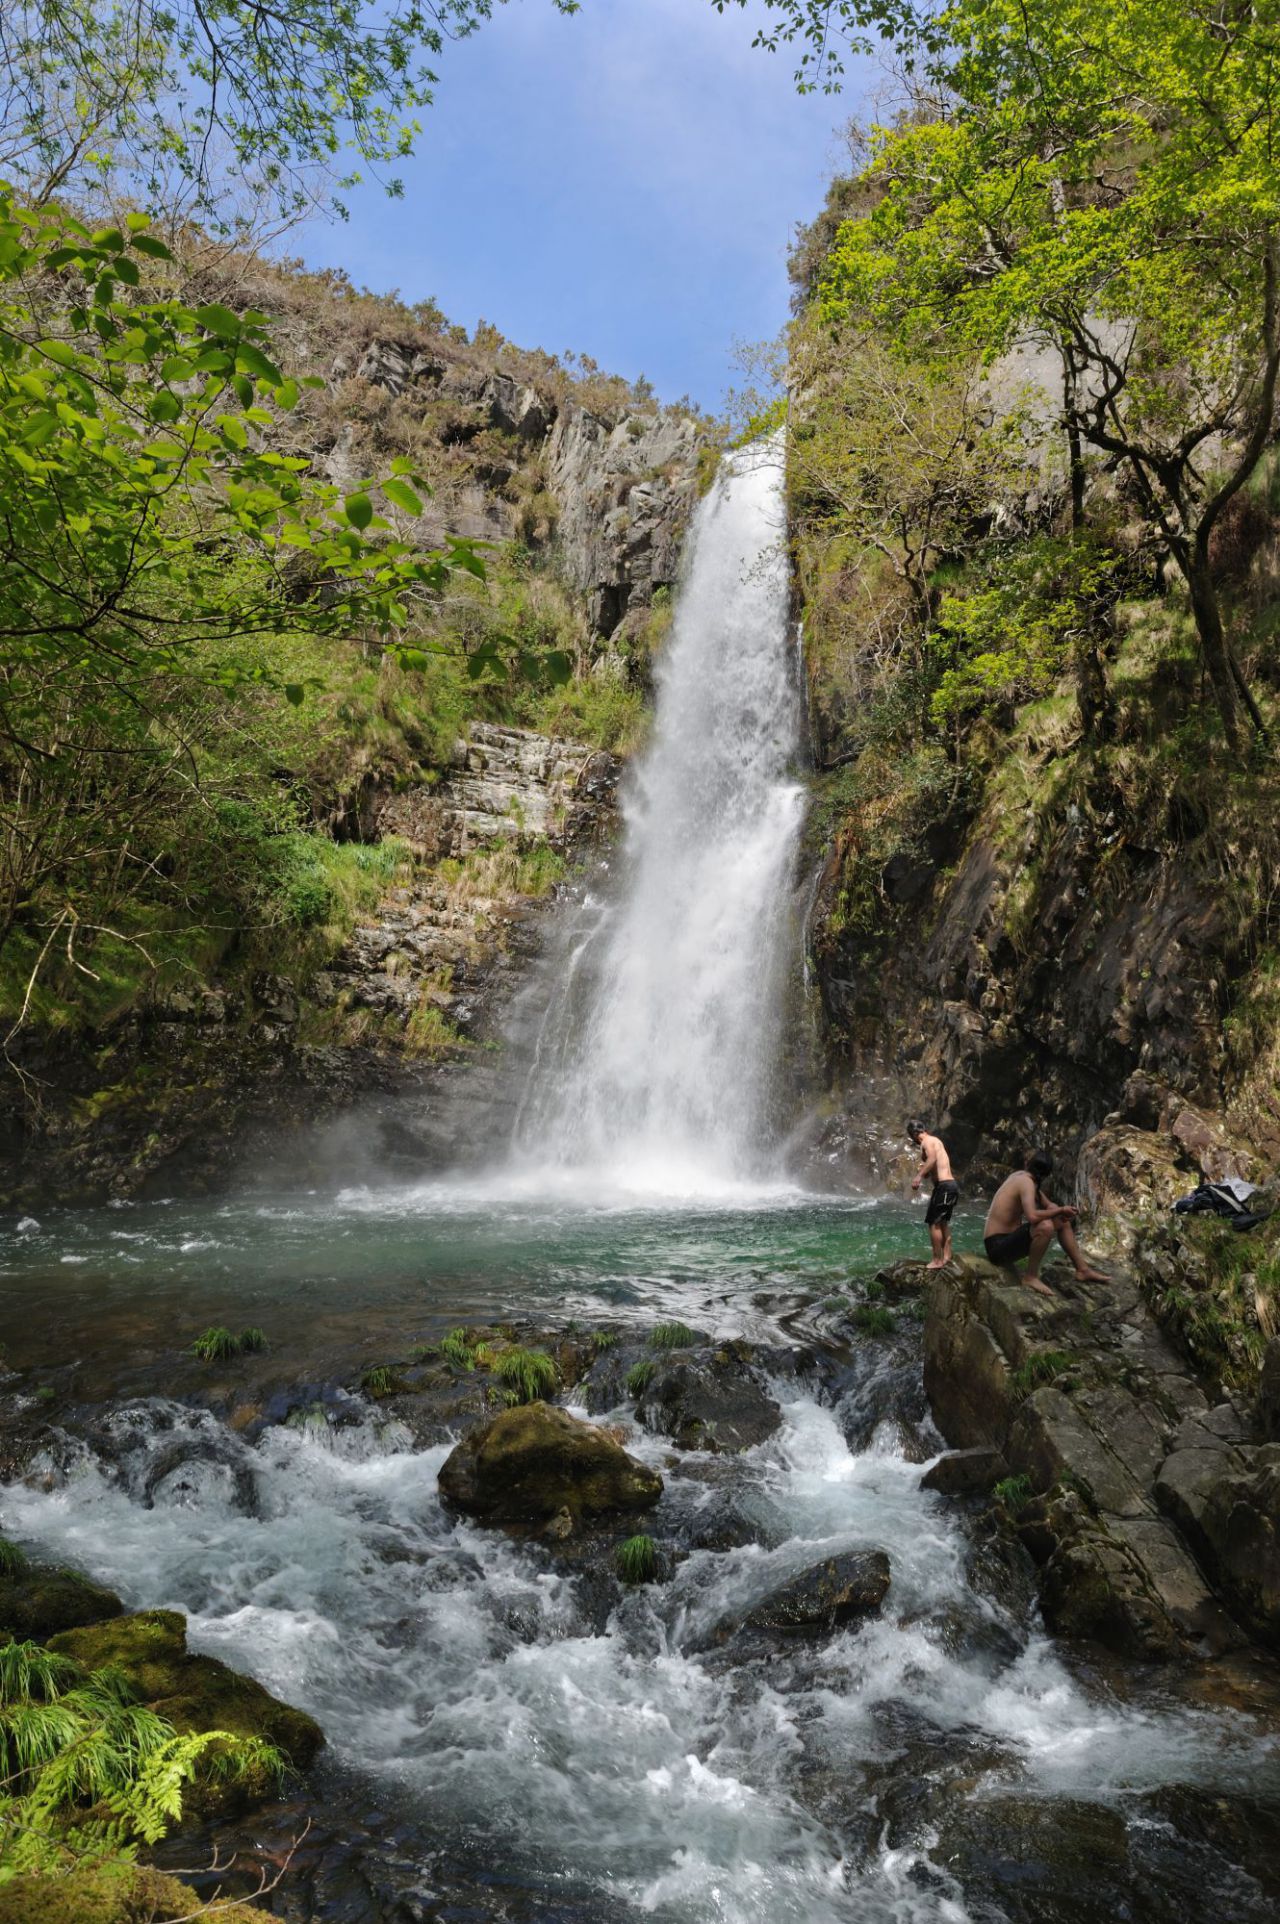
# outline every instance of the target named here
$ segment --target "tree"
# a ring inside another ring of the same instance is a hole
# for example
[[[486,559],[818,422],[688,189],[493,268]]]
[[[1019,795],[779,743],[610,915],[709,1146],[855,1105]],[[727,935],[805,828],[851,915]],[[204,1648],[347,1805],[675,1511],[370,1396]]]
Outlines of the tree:
[[[17,0],[0,8],[0,168],[35,202],[60,189],[85,194],[111,169],[149,206],[172,205],[183,196],[194,216],[216,223],[223,218],[227,179],[246,181],[288,215],[314,205],[317,176],[328,177],[345,148],[374,171],[392,167],[412,151],[418,109],[430,103],[437,78],[434,66],[447,41],[468,35],[492,15],[492,0],[247,0]],[[576,12],[578,0],[551,0],[561,12]],[[346,173],[338,187],[354,185],[359,173]]]
[[[1280,3],[1218,0],[1115,0],[964,0],[944,16],[946,43],[926,35],[914,43],[944,104],[933,123],[878,133],[870,174],[881,196],[870,214],[841,228],[819,299],[828,318],[886,329],[904,346],[945,326],[991,358],[1029,337],[1052,341],[1063,359],[1062,423],[1074,444],[1120,464],[1148,521],[1186,581],[1204,660],[1228,745],[1239,748],[1246,715],[1263,726],[1227,636],[1210,560],[1210,540],[1228,505],[1253,473],[1273,432],[1280,365]]]
[[[168,258],[144,216],[95,232],[70,215],[34,214],[0,189],[0,945],[18,921],[41,925],[75,963],[74,942],[99,930],[106,909],[152,869],[173,794],[201,803],[202,742],[214,711],[243,686],[269,687],[276,671],[272,638],[365,631],[377,633],[408,668],[426,665],[421,650],[398,638],[417,600],[435,597],[455,568],[482,571],[466,543],[417,552],[392,524],[393,513],[412,522],[422,507],[409,464],[344,494],[308,475],[308,462],[270,447],[272,424],[297,403],[299,387],[271,361],[266,319],[208,303],[194,308],[145,282]],[[304,687],[281,679],[276,694],[299,703]]]

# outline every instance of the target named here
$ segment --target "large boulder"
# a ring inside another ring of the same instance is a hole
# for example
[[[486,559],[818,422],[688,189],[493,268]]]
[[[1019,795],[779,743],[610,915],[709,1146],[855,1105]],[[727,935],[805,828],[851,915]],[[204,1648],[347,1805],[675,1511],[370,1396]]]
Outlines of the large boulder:
[[[783,1632],[831,1629],[877,1611],[888,1589],[891,1575],[889,1558],[881,1551],[844,1553],[815,1564],[774,1590],[742,1619],[747,1628]]]
[[[147,1705],[181,1732],[224,1731],[238,1737],[259,1738],[276,1747],[295,1768],[306,1769],[324,1743],[323,1731],[311,1716],[277,1699],[261,1685],[214,1658],[187,1652],[185,1619],[179,1612],[160,1610],[129,1615],[61,1633],[49,1640],[49,1646],[90,1670],[111,1666],[123,1671]],[[200,1786],[190,1807],[202,1812],[259,1801],[275,1787],[270,1772],[253,1773],[220,1791],[215,1781]]]
[[[680,1449],[735,1453],[752,1447],[770,1437],[781,1426],[781,1409],[752,1372],[748,1345],[730,1342],[717,1349],[674,1353],[658,1363],[636,1403],[636,1417],[650,1431],[670,1438]]]
[[[463,1512],[496,1523],[536,1525],[567,1511],[571,1520],[648,1508],[658,1500],[663,1488],[662,1478],[626,1452],[605,1430],[540,1401],[505,1411],[485,1427],[472,1431],[453,1450],[439,1471],[439,1487],[446,1501]]]
[[[16,1641],[31,1639],[42,1641],[56,1633],[120,1615],[124,1607],[118,1595],[69,1569],[27,1563],[0,1578],[0,1632],[8,1631]]]
[[[1157,1501],[1179,1526],[1203,1569],[1241,1616],[1272,1642],[1280,1643],[1280,1444],[1230,1446],[1204,1432],[1199,1447],[1178,1447],[1161,1466],[1156,1483]]]

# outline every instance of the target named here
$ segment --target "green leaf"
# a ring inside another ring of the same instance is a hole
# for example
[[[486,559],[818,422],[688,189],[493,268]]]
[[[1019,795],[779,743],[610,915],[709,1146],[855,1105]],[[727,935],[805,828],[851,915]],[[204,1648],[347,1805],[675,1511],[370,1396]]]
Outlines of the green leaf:
[[[177,355],[166,358],[163,362],[161,369],[162,378],[167,382],[182,382],[192,378],[195,370],[191,361],[184,356]]]
[[[248,442],[247,432],[242,422],[237,416],[227,415],[220,420],[219,425],[222,435],[231,446],[242,451],[247,448]]]
[[[118,280],[129,286],[136,287],[140,284],[140,271],[136,263],[126,255],[122,254],[114,258],[110,264],[111,271]]]
[[[298,383],[292,379],[287,379],[274,389],[273,398],[277,406],[284,411],[291,411],[297,404],[299,397],[299,390]]]
[[[237,374],[232,377],[232,386],[243,408],[247,409],[251,407],[254,401],[256,391],[253,382],[241,374]]]
[[[194,318],[206,332],[220,339],[232,341],[237,339],[241,330],[241,321],[231,310],[219,303],[208,303],[196,309]]]
[[[161,260],[173,260],[172,253],[163,242],[151,235],[136,233],[132,239],[132,245],[135,250],[151,258]]]
[[[305,698],[305,688],[302,684],[290,682],[284,685],[284,691],[286,698],[291,705],[296,707],[301,706]]]
[[[420,516],[423,511],[423,504],[417,495],[404,479],[392,478],[382,482],[382,494],[394,506],[413,516]]]
[[[239,369],[257,379],[276,385],[282,382],[283,376],[279,368],[260,349],[249,343],[241,342],[237,348],[237,365]]]
[[[345,498],[344,507],[347,519],[354,528],[362,530],[368,527],[373,517],[373,507],[368,495],[361,493],[354,493]]]
[[[152,420],[159,422],[175,422],[180,418],[182,410],[180,400],[165,388],[152,395],[148,408],[148,412]]]

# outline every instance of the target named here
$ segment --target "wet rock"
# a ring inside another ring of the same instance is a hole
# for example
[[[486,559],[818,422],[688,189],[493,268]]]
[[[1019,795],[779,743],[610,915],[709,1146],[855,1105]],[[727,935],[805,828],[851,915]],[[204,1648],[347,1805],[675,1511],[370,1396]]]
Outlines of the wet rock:
[[[1253,1447],[1220,1443],[1215,1447],[1177,1449],[1162,1465],[1155,1486],[1160,1507],[1177,1522],[1202,1566],[1239,1613],[1269,1640],[1280,1644],[1280,1443]]]
[[[1174,1657],[1191,1647],[1232,1648],[1242,1635],[1213,1597],[1195,1557],[1168,1519],[1175,1504],[1157,1499],[1156,1482],[1175,1434],[1188,1424],[1210,1446],[1220,1423],[1182,1361],[1156,1325],[1134,1281],[1123,1275],[1067,1298],[1040,1299],[983,1263],[964,1258],[931,1283],[925,1334],[925,1382],[938,1424],[950,1443],[998,1452],[1014,1475],[1025,1476],[1038,1501],[1019,1513],[1019,1536],[1041,1567],[1041,1593],[1047,1621],[1062,1634],[1096,1638],[1127,1654],[1149,1659]]]
[[[56,1876],[20,1876],[0,1887],[0,1924],[170,1924],[170,1920],[190,1918],[201,1910],[202,1900],[191,1887],[154,1869],[117,1862],[87,1870],[68,1870]],[[227,1901],[217,1904],[218,1924],[261,1924],[264,1913],[254,1906]]]
[[[658,1362],[636,1403],[636,1417],[650,1432],[669,1437],[679,1449],[734,1453],[753,1447],[771,1436],[781,1424],[781,1409],[757,1379],[751,1367],[749,1345],[731,1342],[716,1350],[680,1352]]]
[[[1280,1442],[1280,1336],[1273,1336],[1267,1344],[1261,1370],[1258,1398],[1258,1421],[1263,1434],[1269,1441]]]
[[[119,1597],[74,1571],[30,1563],[22,1569],[0,1579],[0,1630],[7,1631],[18,1641],[30,1639],[42,1641],[58,1633],[122,1615],[124,1607]]]
[[[601,1429],[542,1401],[504,1411],[489,1424],[468,1434],[454,1449],[439,1471],[439,1485],[444,1498],[458,1509],[491,1522],[537,1525],[567,1509],[573,1519],[651,1507],[662,1493],[662,1478],[632,1457]]]
[[[308,1768],[325,1741],[320,1727],[309,1715],[280,1701],[258,1683],[216,1659],[187,1652],[185,1619],[179,1612],[160,1610],[133,1614],[65,1632],[49,1640],[51,1647],[91,1670],[110,1665],[123,1671],[145,1702],[181,1732],[226,1731],[236,1736],[262,1739],[276,1747],[296,1769]],[[201,1813],[258,1802],[275,1792],[275,1780],[264,1770],[230,1784],[206,1779],[197,1785],[193,1805]]]
[[[889,1587],[891,1574],[889,1559],[882,1551],[845,1553],[812,1566],[778,1588],[746,1614],[742,1621],[745,1627],[758,1630],[789,1631],[829,1630],[877,1611]]]
[[[1123,1815],[1107,1805],[1068,1800],[1007,1797],[968,1798],[958,1786],[929,1813],[940,1834],[931,1857],[958,1878],[966,1892],[980,1892],[998,1903],[1011,1924],[1041,1924],[1064,1915],[1063,1902],[1069,1891],[1072,1917],[1131,1917],[1127,1830]]]
[[[927,1289],[932,1273],[924,1260],[904,1259],[878,1270],[874,1279],[891,1298],[900,1299],[918,1296]]]
[[[985,1494],[1000,1480],[1009,1474],[1007,1463],[1000,1451],[980,1446],[944,1455],[921,1477],[921,1487],[944,1495],[961,1496]]]

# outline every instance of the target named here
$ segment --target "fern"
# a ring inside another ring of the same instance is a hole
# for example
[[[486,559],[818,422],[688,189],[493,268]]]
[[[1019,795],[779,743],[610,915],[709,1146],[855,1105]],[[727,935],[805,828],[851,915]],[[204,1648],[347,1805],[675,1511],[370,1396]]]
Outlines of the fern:
[[[515,1394],[517,1400],[522,1403],[532,1402],[553,1392],[558,1382],[558,1371],[554,1360],[544,1351],[527,1349],[517,1346],[503,1351],[493,1362],[493,1375]]]
[[[220,1730],[183,1734],[141,1701],[123,1672],[111,1666],[89,1673],[72,1661],[31,1642],[0,1646],[0,1856],[7,1871],[62,1871],[86,1856],[131,1856],[139,1845],[155,1845],[181,1816],[184,1792],[198,1775],[224,1782],[265,1774],[280,1785],[286,1762],[273,1745]]]

